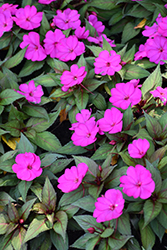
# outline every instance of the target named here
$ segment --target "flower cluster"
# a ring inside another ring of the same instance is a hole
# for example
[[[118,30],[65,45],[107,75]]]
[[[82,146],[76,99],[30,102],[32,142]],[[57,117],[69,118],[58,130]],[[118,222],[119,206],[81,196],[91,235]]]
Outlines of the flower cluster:
[[[143,58],[144,57],[148,57],[150,61],[156,63],[156,64],[160,63],[162,65],[166,63],[163,61],[167,60],[167,30],[166,26],[167,22],[167,17],[162,17],[160,13],[159,15],[156,19],[156,22],[151,27],[147,26],[145,26],[145,30],[142,33],[144,36],[149,37],[144,45],[141,44],[139,48],[139,50],[135,55],[135,60],[139,60]]]

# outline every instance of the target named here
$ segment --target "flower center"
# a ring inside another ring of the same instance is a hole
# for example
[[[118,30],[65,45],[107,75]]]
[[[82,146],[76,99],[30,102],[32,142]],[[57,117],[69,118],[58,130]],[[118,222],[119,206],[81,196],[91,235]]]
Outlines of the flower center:
[[[30,164],[29,166],[28,164],[27,169],[32,170],[32,166]]]
[[[129,96],[125,96],[124,99],[124,100],[128,100],[129,98]]]
[[[29,95],[30,96],[32,97],[33,96],[33,92],[30,92]]]
[[[139,181],[136,185],[136,187],[139,187],[137,188],[141,187],[142,183],[142,182]]]
[[[65,20],[66,25],[68,22],[69,24],[69,20]]]
[[[163,52],[163,48],[159,48],[159,52]]]
[[[87,133],[86,137],[89,138],[91,135],[91,133]]]
[[[109,204],[109,208],[112,212],[118,205],[116,204],[111,204],[110,206]]]
[[[75,77],[72,79],[77,80],[77,76],[73,76]]]
[[[30,21],[30,18],[28,17],[27,16],[26,21]]]
[[[139,154],[142,155],[145,153],[142,151],[140,151]]]
[[[4,23],[3,27],[6,27],[7,25],[8,24]]]
[[[38,46],[36,44],[34,48],[36,50],[38,50]]]
[[[106,65],[106,67],[110,67],[110,62],[107,62]]]
[[[78,183],[79,179],[77,178],[73,181],[76,183]]]

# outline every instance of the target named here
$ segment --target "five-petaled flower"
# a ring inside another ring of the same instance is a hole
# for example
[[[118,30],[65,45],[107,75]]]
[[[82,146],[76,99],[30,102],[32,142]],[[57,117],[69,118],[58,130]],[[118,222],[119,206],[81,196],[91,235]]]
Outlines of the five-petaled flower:
[[[113,189],[108,189],[110,190],[107,190],[104,196],[97,198],[97,202],[95,203],[95,207],[96,207],[93,214],[93,217],[97,218],[96,220],[98,223],[108,221],[120,217],[123,211],[125,199],[124,201],[121,191]]]
[[[145,139],[142,139],[140,138],[136,140],[133,140],[132,144],[129,144],[128,147],[128,151],[131,157],[134,158],[142,158],[146,153],[150,146],[149,142]]]
[[[12,166],[12,170],[17,174],[17,178],[23,180],[27,181],[31,181],[37,177],[39,177],[42,173],[41,162],[39,156],[38,156],[35,154],[30,152],[26,152],[24,153],[18,154],[15,159],[16,162],[17,163]]]
[[[36,103],[36,104],[41,102],[41,96],[44,94],[42,89],[41,85],[39,85],[36,87],[35,88],[35,84],[33,80],[32,80],[27,84],[21,84],[19,87],[20,91],[16,91],[20,94],[24,96],[25,96],[26,100],[28,100],[30,102]]]
[[[85,77],[87,73],[85,70],[85,66],[83,66],[79,68],[78,65],[74,64],[73,64],[70,69],[70,71],[64,71],[61,77],[60,76],[61,84],[63,84],[62,91],[68,91],[69,88],[73,86],[77,85],[81,83]]]
[[[153,96],[158,98],[162,101],[165,106],[167,102],[167,88],[163,88],[159,86],[154,90],[149,92],[153,95]]]
[[[87,164],[83,163],[79,163],[77,166],[73,166],[69,169],[65,169],[65,173],[61,176],[59,177],[58,182],[59,183],[57,187],[63,191],[61,192],[67,193],[72,191],[78,188],[80,185],[82,181],[82,180],[86,174],[88,170],[88,168]]]
[[[141,165],[140,166],[139,164],[134,167],[132,166],[128,167],[127,171],[127,175],[125,175],[120,178],[120,183],[121,181],[120,187],[123,187],[123,190],[122,190],[125,194],[129,196],[134,196],[132,197],[136,198],[140,197],[142,199],[146,199],[150,197],[155,188],[155,183],[151,177],[151,172]]]

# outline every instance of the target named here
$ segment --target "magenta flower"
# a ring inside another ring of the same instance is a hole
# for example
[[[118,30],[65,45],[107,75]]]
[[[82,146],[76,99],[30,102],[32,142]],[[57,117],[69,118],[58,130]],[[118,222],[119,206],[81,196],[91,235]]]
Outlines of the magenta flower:
[[[27,30],[31,30],[40,26],[40,22],[42,21],[43,12],[38,12],[37,14],[37,10],[35,6],[26,5],[24,8],[19,8],[21,9],[16,10],[15,15],[17,17],[12,17],[13,19],[20,28]]]
[[[57,58],[57,54],[58,50],[57,49],[57,45],[60,43],[61,39],[65,38],[65,36],[61,30],[57,29],[56,28],[54,32],[50,30],[46,33],[45,38],[43,42],[44,42],[45,51],[48,56],[49,54],[51,58]]]
[[[57,53],[57,57],[62,61],[66,61],[64,62],[71,60],[73,61],[78,56],[84,53],[85,51],[85,46],[83,42],[79,42],[76,36],[74,35],[72,35],[67,38],[61,39],[61,43],[57,44],[57,48],[58,52]]]
[[[122,121],[123,115],[119,110],[114,107],[110,108],[112,109],[107,109],[104,114],[104,118],[103,118],[99,120],[98,119],[98,123],[100,131],[107,132],[110,134],[112,134],[120,132],[122,129],[123,122]]]
[[[57,1],[55,0],[38,0],[38,3],[45,4],[47,5],[54,1]]]
[[[17,174],[17,178],[23,180],[27,181],[31,181],[42,174],[41,162],[39,156],[38,156],[35,154],[30,152],[26,152],[24,153],[18,154],[15,159],[16,162],[17,163],[12,166],[12,170]]]
[[[20,5],[16,5],[5,3],[7,4],[3,4],[0,8],[0,13],[2,13],[2,12],[7,10],[8,11],[12,14],[10,15],[15,15],[15,13],[17,9],[16,8]]]
[[[90,24],[94,27],[98,34],[99,35],[101,35],[105,28],[105,27],[102,23],[101,21],[98,21],[96,16],[94,15],[89,15],[88,20]]]
[[[97,128],[97,122],[96,124],[95,119],[96,118],[92,117],[84,123],[80,123],[74,128],[75,127],[71,127],[75,129],[75,131],[72,136],[71,139],[72,140],[74,145],[79,146],[80,146],[84,147],[89,145],[95,142],[97,138],[95,137],[99,130],[98,126]]]
[[[73,123],[71,128],[68,129],[70,130],[75,130],[76,126],[77,128],[80,123],[84,123],[90,118],[91,114],[91,112],[90,111],[86,109],[82,109],[81,112],[82,113],[77,113],[76,115],[76,119],[78,122],[77,123]]]
[[[153,62],[157,64],[160,62],[160,65],[162,65],[166,63],[161,60],[167,60],[167,38],[160,36],[157,35],[157,36],[151,39],[148,39],[146,43],[145,44],[145,49],[147,56],[151,62]]]
[[[40,37],[38,33],[34,32],[29,32],[29,34],[23,36],[23,41],[20,45],[20,46],[22,49],[28,45],[25,55],[25,58],[29,59],[27,60],[37,61],[41,61],[45,59],[47,55],[46,54],[44,49],[40,44]]]
[[[89,30],[85,31],[85,27],[78,27],[75,31],[75,36],[79,39],[87,39],[87,38],[89,35]]]
[[[10,11],[6,10],[7,11],[2,11],[4,12],[0,13],[0,38],[4,33],[5,32],[10,31],[13,26],[13,22]]]
[[[81,83],[85,77],[87,73],[85,70],[85,66],[83,66],[79,68],[78,67],[76,64],[73,64],[70,69],[72,70],[70,71],[64,71],[61,77],[60,76],[61,84],[65,85],[61,88],[61,90],[66,92],[71,87]]]
[[[165,106],[167,102],[167,88],[163,88],[159,86],[154,90],[149,92],[155,97],[158,97],[163,103]]]
[[[39,85],[36,87],[35,88],[35,84],[33,80],[32,80],[28,83],[30,84],[21,84],[19,87],[20,91],[17,91],[19,94],[24,95],[27,101],[35,103],[40,103],[41,101],[41,96],[44,94],[42,89],[41,85]]]
[[[167,17],[162,17],[160,21],[159,23],[158,21],[158,31],[161,35],[165,37],[166,35],[167,37]]]
[[[115,41],[108,38],[107,37],[105,34],[102,34],[98,37],[89,37],[86,39],[90,42],[92,42],[99,45],[101,47],[103,47],[103,36],[105,38],[110,45],[112,47],[116,47],[116,45],[112,43]]]
[[[125,110],[126,109],[131,105],[131,107],[134,105],[138,104],[141,100],[142,93],[140,89],[137,86],[136,88],[132,82],[128,82],[126,83],[119,83],[115,85],[115,88],[111,89],[111,96],[109,100],[113,105],[117,107]]]
[[[129,144],[128,147],[128,151],[131,157],[134,158],[142,158],[146,153],[150,146],[149,142],[145,139],[140,139],[140,138],[136,140],[133,140],[132,144]]]
[[[155,184],[152,178],[151,179],[151,174],[149,170],[148,170],[144,167],[143,166],[138,164],[135,167],[131,166],[127,169],[127,175],[125,175],[120,178],[120,183],[121,181],[120,187],[123,187],[123,190],[122,190],[125,194],[129,196],[134,196],[132,197],[137,198],[139,197],[142,199],[146,199],[150,197],[155,188]]]
[[[59,10],[57,10],[57,16],[54,17],[53,21],[56,26],[61,29],[66,30],[70,28],[75,29],[76,29],[80,26],[81,22],[79,19],[80,15],[77,10],[72,10],[69,8],[68,8],[63,11]]]
[[[107,75],[113,75],[123,67],[120,65],[121,59],[120,55],[116,54],[116,52],[112,50],[113,51],[107,52],[109,51],[105,50],[101,52],[100,52],[98,57],[95,60],[94,67],[95,65],[95,72],[96,74]]]
[[[150,26],[145,26],[145,29],[142,33],[143,35],[147,37],[152,38],[158,35],[159,35],[158,29],[158,25],[155,23],[154,22],[153,26],[149,27]]]
[[[82,180],[86,174],[88,170],[88,166],[84,163],[80,163],[76,166],[78,167],[74,166],[73,166],[69,169],[65,169],[65,173],[61,176],[59,177],[58,182],[59,183],[57,187],[63,191],[61,192],[68,193],[78,188],[80,185],[82,181]]]
[[[135,56],[134,60],[137,61],[135,60],[140,60],[145,57],[147,57],[147,54],[145,49],[145,45],[141,44],[139,47],[139,51],[135,53],[134,58]]]
[[[95,207],[96,207],[93,214],[93,217],[97,218],[96,220],[98,223],[108,221],[120,217],[123,211],[125,199],[124,201],[121,191],[113,189],[110,189],[106,191],[104,196],[97,198],[97,202],[95,203]]]

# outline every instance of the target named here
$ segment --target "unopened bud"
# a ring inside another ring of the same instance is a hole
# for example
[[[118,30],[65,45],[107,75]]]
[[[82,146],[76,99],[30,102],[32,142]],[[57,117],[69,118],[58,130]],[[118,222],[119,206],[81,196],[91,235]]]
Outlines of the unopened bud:
[[[100,172],[102,172],[102,167],[99,165],[98,167]]]
[[[93,234],[95,231],[96,230],[92,227],[91,227],[87,229],[89,233]]]
[[[53,21],[50,25],[50,26],[52,29],[56,29],[56,26]]]
[[[96,16],[97,18],[97,13],[93,11],[92,10],[91,14]]]
[[[116,144],[116,141],[115,140],[111,140],[109,143],[109,144],[114,145]]]
[[[23,224],[24,222],[23,218],[22,220],[21,218],[19,221],[20,224]]]

